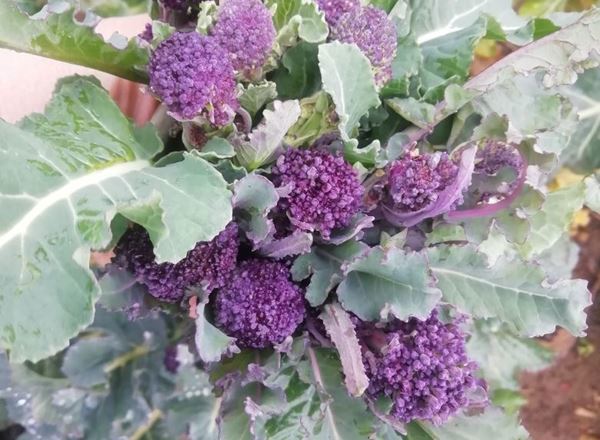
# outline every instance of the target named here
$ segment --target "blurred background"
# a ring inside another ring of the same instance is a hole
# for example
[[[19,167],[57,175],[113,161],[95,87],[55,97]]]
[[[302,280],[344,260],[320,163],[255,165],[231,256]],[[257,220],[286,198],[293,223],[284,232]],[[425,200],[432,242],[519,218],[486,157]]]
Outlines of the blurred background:
[[[536,440],[600,440],[600,309],[598,295],[600,288],[600,218],[584,208],[572,219],[571,232],[572,242],[557,257],[557,265],[574,264],[574,277],[587,279],[595,300],[588,319],[589,329],[587,337],[577,339],[560,330],[540,340],[540,344],[552,353],[555,359],[551,367],[541,372],[522,374],[515,388],[503,390],[500,397],[512,411],[520,411],[525,426]],[[58,78],[76,73],[97,76],[125,113],[139,124],[148,121],[156,108],[156,103],[142,85],[119,79],[105,73],[56,61],[0,49],[0,118],[14,123],[27,114],[42,111],[52,92]],[[553,189],[561,188],[580,180],[583,175],[600,167],[600,111],[596,111],[600,106],[600,70],[596,68],[586,73],[573,88],[574,101],[585,102],[588,118],[581,130],[577,154],[573,161],[565,165],[556,176]],[[116,31],[130,38],[142,32],[150,17],[140,13],[146,9],[146,0],[82,0],[81,8],[90,8],[100,16],[118,16],[102,20],[95,29],[107,39]],[[513,2],[515,9],[523,16],[543,17],[552,14],[586,9],[596,4],[597,0],[521,0]],[[476,74],[514,49],[510,45],[483,39],[478,47],[471,71]],[[39,0],[21,0],[21,7],[31,14],[37,12],[46,2]],[[0,439],[14,438],[15,428],[0,431]]]

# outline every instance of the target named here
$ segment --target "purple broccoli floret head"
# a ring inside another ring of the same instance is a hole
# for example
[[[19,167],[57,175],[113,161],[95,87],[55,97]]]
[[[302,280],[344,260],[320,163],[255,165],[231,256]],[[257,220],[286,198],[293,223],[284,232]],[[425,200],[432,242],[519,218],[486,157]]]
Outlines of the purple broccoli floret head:
[[[262,67],[275,41],[276,32],[269,9],[259,0],[227,0],[220,4],[216,23],[211,32],[221,46],[229,52],[234,69],[248,75],[253,71]]]
[[[353,216],[359,212],[362,203],[363,189],[355,169],[345,161],[340,154],[333,154],[323,150],[311,149],[305,150],[291,149],[279,157],[272,169],[273,181],[277,185],[285,188],[290,192],[280,200],[280,208],[286,211],[291,223],[297,228],[308,231],[317,230],[324,238],[328,238],[333,229],[348,226]]]
[[[381,86],[392,78],[392,64],[397,48],[397,35],[395,27],[384,11],[372,6],[355,8],[342,15],[330,31],[332,39],[356,45],[370,61],[373,69],[376,84]]]
[[[148,67],[150,90],[158,96],[174,116],[180,119],[191,119],[200,114],[214,125],[222,126],[232,121],[235,111],[239,106],[236,96],[236,84],[234,71],[225,49],[213,38],[202,36],[195,32],[176,32],[159,45],[152,55]]]
[[[444,423],[451,415],[470,404],[470,395],[475,395],[475,391],[481,388],[475,376],[476,364],[467,358],[464,336],[458,326],[441,322],[435,310],[428,319],[423,321],[413,318],[406,322],[392,321],[385,329],[375,329],[367,324],[358,327],[359,336],[363,345],[363,361],[370,381],[367,393],[373,400],[385,395],[393,400],[393,405],[390,415],[405,424],[415,420],[429,420],[436,424]]]
[[[437,199],[441,191],[453,182],[458,172],[458,167],[445,152],[444,153],[430,154],[415,155],[407,154],[393,163],[389,170],[388,177],[388,191],[396,209],[416,211],[433,202]]]
[[[224,286],[217,291],[214,304],[216,324],[228,335],[237,338],[237,342],[241,347],[262,348],[283,342],[286,337],[292,334],[305,317],[305,308],[302,291],[299,286],[291,282],[289,269],[283,263],[261,259],[253,259],[241,263]]]
[[[397,226],[410,227],[425,219],[448,213],[453,210],[463,202],[463,193],[470,184],[474,165],[476,149],[472,147],[457,151],[455,157],[451,158],[445,153],[428,153],[420,154],[415,151],[406,152],[404,156],[390,164],[387,171],[387,182],[384,189],[383,199],[380,207],[386,219]]]
[[[179,301],[183,296],[187,288],[197,286],[209,291],[224,285],[229,275],[235,268],[239,244],[238,229],[236,223],[230,223],[219,235],[209,242],[200,242],[188,253],[184,259],[174,264],[167,262],[158,264],[155,260],[152,243],[147,232],[142,228],[138,226],[128,230],[121,239],[115,249],[115,255],[113,263],[129,271],[134,275],[138,282],[146,286],[150,294],[158,299],[169,302]]]
[[[327,23],[331,26],[335,25],[339,20],[341,16],[350,11],[356,9],[360,8],[360,0],[315,0],[320,10],[324,13]]]

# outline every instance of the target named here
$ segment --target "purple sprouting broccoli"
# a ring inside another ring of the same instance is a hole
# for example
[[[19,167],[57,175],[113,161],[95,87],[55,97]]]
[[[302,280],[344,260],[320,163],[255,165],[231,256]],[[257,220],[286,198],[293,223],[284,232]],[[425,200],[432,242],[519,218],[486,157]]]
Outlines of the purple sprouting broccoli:
[[[330,235],[333,229],[347,226],[354,215],[360,211],[362,204],[363,188],[353,167],[346,162],[340,154],[333,154],[326,151],[314,149],[303,150],[291,149],[279,157],[272,169],[273,180],[276,185],[285,188],[290,192],[280,200],[279,208],[286,212],[289,219],[293,226],[302,230],[311,231],[318,231],[326,240]]]
[[[177,358],[177,345],[173,346],[170,346],[165,349],[163,361],[166,370],[173,374],[176,374],[179,368],[180,364],[179,360]]]
[[[189,6],[191,1],[187,0],[159,0],[162,6],[167,9],[175,11],[185,12]]]
[[[335,26],[339,20],[341,16],[350,11],[355,9],[359,9],[361,5],[359,0],[315,0],[320,10],[324,13],[327,23],[331,26]]]
[[[475,148],[468,148],[458,152],[455,160],[445,153],[429,153],[419,154],[414,151],[407,152],[400,158],[389,165],[387,173],[387,182],[385,186],[381,209],[386,219],[397,226],[410,227],[425,219],[452,211],[463,202],[463,192],[470,183],[474,165]]]
[[[269,9],[259,0],[225,0],[219,7],[216,23],[210,34],[229,52],[233,68],[249,77],[255,71],[263,66],[275,40],[276,32]]]
[[[147,232],[143,228],[136,226],[128,230],[116,246],[113,261],[116,265],[130,271],[140,283],[146,286],[150,294],[160,300],[168,302],[180,301],[188,287],[200,286],[207,291],[223,286],[235,267],[239,245],[238,228],[235,223],[230,223],[225,229],[210,242],[200,242],[188,253],[184,259],[176,263],[156,263],[152,243]]]
[[[201,115],[216,126],[222,126],[231,122],[239,105],[237,101],[235,75],[227,53],[214,38],[202,36],[195,32],[176,32],[159,45],[152,55],[148,66],[150,90],[158,96],[176,118],[186,120]]]
[[[241,263],[223,287],[217,291],[214,303],[216,325],[230,336],[237,338],[238,345],[242,347],[261,348],[268,347],[283,342],[287,336],[291,336],[306,315],[302,289],[291,281],[289,268],[279,262],[262,259],[253,259]]]
[[[390,415],[401,422],[408,423],[414,420],[428,420],[436,424],[444,423],[450,416],[471,403],[470,396],[475,397],[482,388],[475,376],[477,365],[467,357],[464,336],[458,326],[441,322],[435,310],[429,318],[423,321],[413,318],[406,322],[393,321],[384,328],[376,328],[370,324],[360,323],[357,329],[363,350],[363,361],[370,381],[366,394],[374,400],[382,396],[386,396],[392,399],[393,404]],[[478,397],[478,405],[482,397]]]
[[[388,172],[388,193],[395,207],[403,211],[415,211],[419,210],[435,201],[439,196],[440,192],[453,182],[458,172],[458,167],[449,157],[446,153],[414,155],[407,154],[393,163]]]
[[[397,48],[397,35],[395,27],[384,11],[372,6],[355,8],[342,15],[330,31],[332,39],[347,43],[355,43],[372,64],[376,85],[381,86],[392,78],[392,62],[395,57]]]

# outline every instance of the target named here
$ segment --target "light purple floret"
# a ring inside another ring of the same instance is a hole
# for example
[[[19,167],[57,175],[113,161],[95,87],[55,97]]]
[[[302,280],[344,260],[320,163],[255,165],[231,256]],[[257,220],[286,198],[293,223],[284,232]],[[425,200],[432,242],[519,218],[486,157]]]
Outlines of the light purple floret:
[[[384,11],[372,6],[368,6],[363,8],[353,9],[341,16],[331,30],[331,38],[346,43],[354,43],[370,61],[374,72],[376,85],[381,86],[392,78],[392,62],[395,57],[397,48],[397,35],[395,27]]]
[[[359,213],[362,203],[363,189],[355,169],[345,161],[341,155],[314,149],[303,150],[291,149],[284,154],[280,156],[272,169],[274,183],[278,186],[289,188],[289,194],[281,199],[280,208],[286,211],[291,223],[298,228],[307,231],[317,230],[324,238],[328,238],[333,229],[347,226],[355,214]]]
[[[386,396],[392,398],[393,404],[390,415],[402,422],[407,423],[413,420],[429,420],[436,424],[442,423],[459,410],[469,404],[469,396],[479,387],[475,376],[476,364],[467,358],[464,335],[456,325],[441,323],[435,310],[425,322],[412,317],[408,322],[395,321],[389,324],[379,342],[382,346],[373,351],[366,349],[363,358],[370,382],[367,392],[372,398]],[[373,334],[365,336],[365,329],[359,328],[359,336],[373,339]]]
[[[454,181],[458,172],[458,167],[449,157],[446,153],[416,155],[406,154],[400,159],[392,163],[388,173],[388,181],[387,190],[393,202],[393,209],[405,211],[416,211],[434,202],[443,190]]]
[[[326,21],[331,26],[335,25],[339,21],[340,17],[351,10],[360,8],[360,0],[315,0],[320,10],[324,13]]]
[[[223,286],[236,265],[239,244],[238,233],[238,226],[234,223],[230,223],[219,235],[209,242],[200,242],[188,253],[184,259],[176,263],[156,263],[152,243],[146,230],[138,226],[128,230],[116,246],[113,263],[131,272],[139,283],[143,284],[147,287],[150,294],[160,300],[171,302],[179,301],[183,296],[187,288],[194,286],[200,286],[207,291]]]
[[[152,55],[148,68],[151,89],[161,100],[175,117],[182,119],[191,119],[200,114],[214,125],[222,126],[232,121],[235,111],[239,106],[236,97],[236,85],[234,71],[226,51],[213,38],[202,36],[195,32],[176,32],[160,44]]]
[[[237,344],[242,347],[263,348],[283,342],[287,336],[292,335],[305,316],[305,308],[302,290],[290,280],[290,271],[284,264],[269,260],[253,259],[241,263],[224,287],[217,291],[215,301],[215,324],[230,336],[237,338]]]
[[[481,173],[485,173],[489,175],[494,175],[504,167],[508,167],[512,168],[518,172],[523,165],[523,159],[514,145],[495,140],[487,140],[483,148],[478,151],[476,157],[475,172]]]
[[[257,69],[261,68],[265,62],[274,44],[276,33],[271,14],[267,7],[259,0],[225,0],[219,7],[216,23],[211,32],[223,48],[229,52],[232,64],[235,70],[248,74]]]

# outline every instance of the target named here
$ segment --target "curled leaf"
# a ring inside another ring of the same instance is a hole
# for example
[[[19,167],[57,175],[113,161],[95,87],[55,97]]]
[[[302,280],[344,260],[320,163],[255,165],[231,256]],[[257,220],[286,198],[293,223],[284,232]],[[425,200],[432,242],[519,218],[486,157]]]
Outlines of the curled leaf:
[[[337,303],[333,303],[325,306],[320,318],[339,353],[345,378],[346,387],[351,395],[358,397],[362,395],[369,385],[369,381],[366,375],[364,365],[362,361],[361,348],[355,330],[354,326],[347,312]]]

